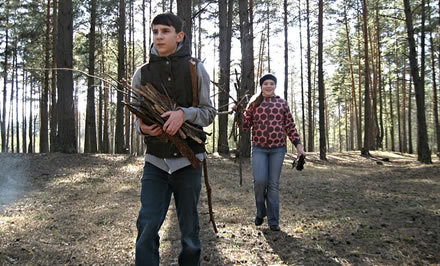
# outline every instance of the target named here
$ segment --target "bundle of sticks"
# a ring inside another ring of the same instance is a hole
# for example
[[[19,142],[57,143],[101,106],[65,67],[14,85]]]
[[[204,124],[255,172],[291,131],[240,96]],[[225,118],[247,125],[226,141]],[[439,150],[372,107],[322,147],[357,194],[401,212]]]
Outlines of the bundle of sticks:
[[[131,101],[124,103],[128,110],[134,114],[146,124],[149,125],[156,124],[162,127],[167,120],[160,116],[167,111],[177,110],[177,105],[169,96],[165,88],[163,90],[165,94],[161,93],[149,83],[140,87],[140,89],[134,87],[125,82],[124,86],[127,90],[126,94],[130,95]],[[184,140],[189,137],[198,143],[203,144],[202,137],[206,133],[202,130],[186,122],[184,122],[177,134],[172,136],[164,132],[158,136],[161,141],[166,142],[171,141],[176,146],[180,153],[188,159],[194,168],[200,168],[200,160],[196,158],[195,154]],[[129,90],[133,93],[128,94]]]

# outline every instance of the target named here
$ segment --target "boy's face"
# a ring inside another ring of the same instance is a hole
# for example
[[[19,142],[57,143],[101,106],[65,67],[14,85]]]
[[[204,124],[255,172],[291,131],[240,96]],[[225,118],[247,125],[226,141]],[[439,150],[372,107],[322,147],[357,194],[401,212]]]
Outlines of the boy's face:
[[[182,32],[176,33],[175,27],[164,25],[158,24],[153,26],[152,30],[153,34],[153,41],[154,45],[160,56],[168,56],[172,54],[176,51],[177,47],[177,43],[182,41],[184,37],[184,33]]]

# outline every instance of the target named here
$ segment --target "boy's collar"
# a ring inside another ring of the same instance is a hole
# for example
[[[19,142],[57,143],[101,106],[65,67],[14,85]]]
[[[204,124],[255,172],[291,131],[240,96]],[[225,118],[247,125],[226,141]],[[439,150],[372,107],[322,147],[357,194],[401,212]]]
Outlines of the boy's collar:
[[[160,56],[153,43],[151,46],[151,54],[156,56]],[[183,40],[182,42],[178,42],[176,50],[173,54],[170,55],[172,55],[179,51],[182,47],[183,45]]]

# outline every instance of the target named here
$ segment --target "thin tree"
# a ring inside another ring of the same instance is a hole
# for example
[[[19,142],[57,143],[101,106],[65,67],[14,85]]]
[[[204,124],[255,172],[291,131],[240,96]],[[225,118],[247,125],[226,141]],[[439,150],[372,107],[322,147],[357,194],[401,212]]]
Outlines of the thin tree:
[[[323,68],[323,0],[319,0],[318,9],[319,9],[318,20],[318,84],[319,96],[318,94],[319,102],[319,121],[320,143],[320,160],[326,160],[326,138],[325,103],[325,94]]]
[[[299,0],[298,3],[298,7],[299,7],[298,11],[299,29],[300,52],[300,69],[301,89],[301,102],[302,118],[302,122],[303,138],[302,136],[304,149],[307,149],[307,142],[306,133],[305,120],[306,122],[305,113],[305,105],[304,94],[305,96],[304,88],[304,84],[303,63],[303,54],[302,33],[302,21],[301,16],[302,18],[301,9],[301,1]]]
[[[90,0],[90,21],[89,44],[88,73],[88,80],[87,99],[86,112],[85,135],[84,152],[91,153],[97,153],[96,121],[95,110],[95,81],[94,77],[95,73],[95,41],[96,9],[96,0]]]
[[[354,134],[353,132],[354,126],[355,123],[357,132],[361,131],[358,127],[359,124],[357,122],[359,119],[356,96],[356,90],[354,74],[352,58],[351,51],[351,42],[349,26],[348,18],[347,13],[347,4],[344,4],[344,23],[346,32],[347,44],[347,48],[349,64],[350,73],[351,91],[350,114],[350,146],[351,144],[350,150],[354,150]]]
[[[50,151],[53,152],[58,149],[57,146],[58,145],[57,140],[57,125],[58,121],[57,100],[57,92],[56,67],[57,67],[56,63],[57,57],[56,59],[57,53],[56,51],[57,47],[57,0],[54,0],[52,10],[52,64],[51,87],[51,103],[49,111],[50,115]]]
[[[284,23],[284,99],[288,100],[288,74],[289,76],[288,69],[288,2],[289,1],[285,0],[283,1],[284,17],[283,15]]]
[[[365,89],[365,107],[364,126],[365,130],[364,135],[364,144],[363,148],[361,152],[362,155],[369,155],[370,143],[370,136],[371,136],[368,132],[371,126],[371,112],[370,89],[370,83],[369,85],[370,77],[369,63],[368,40],[368,29],[367,25],[368,19],[368,12],[366,2],[366,0],[362,0],[362,6],[363,28],[364,49],[365,73],[364,83]]]
[[[124,116],[123,95],[122,91],[124,87],[119,82],[118,87],[117,95],[116,112],[115,149],[115,153],[121,154],[126,152],[126,147],[124,141]],[[121,81],[125,76],[125,23],[125,0],[120,0],[119,3],[118,33],[118,81]]]
[[[4,63],[3,68],[4,66],[3,81],[4,81],[3,88],[3,102],[2,107],[0,129],[1,127],[1,136],[2,152],[7,152],[8,148],[7,149],[6,130],[6,114],[7,92],[8,69],[9,39],[9,0],[8,0],[5,7],[6,11],[5,35],[5,39],[4,43],[5,47],[4,50]]]
[[[425,113],[425,99],[424,82],[423,78],[419,74],[419,70],[416,49],[413,24],[412,20],[413,20],[410,3],[409,4],[409,0],[404,0],[404,5],[405,19],[407,30],[409,49],[409,56],[411,73],[413,80],[415,90],[417,113],[417,125],[418,123],[417,132],[417,143],[418,161],[425,163],[432,163],[431,158],[431,153],[428,144],[428,140],[426,120]],[[422,0],[422,11],[424,8],[424,0]],[[422,40],[424,40],[424,33],[422,29]],[[424,42],[422,41],[422,45]]]
[[[23,98],[22,105],[22,151],[23,153],[27,153],[27,138],[26,134],[27,130],[27,116],[26,111],[27,93],[27,89],[26,91],[27,85],[27,71],[23,70],[22,77],[22,100]]]
[[[48,129],[48,105],[49,83],[49,71],[45,70],[44,73],[44,78],[42,92],[40,100],[40,128],[39,126],[40,132],[39,143],[40,149],[40,153],[45,153],[49,152]],[[47,0],[47,4],[46,11],[47,9],[46,18],[45,41],[44,50],[45,54],[44,59],[45,65],[45,69],[50,69],[50,31],[51,33],[50,24],[51,19],[50,10],[51,4],[50,0]]]
[[[253,52],[253,37],[250,29],[252,26],[249,22],[249,15],[252,11],[252,8],[249,8],[248,1],[246,0],[239,0],[239,10],[240,26],[241,48],[242,57],[241,64],[241,85],[238,97],[239,99],[247,93],[253,94],[254,90],[254,75]],[[240,127],[240,145],[239,143],[240,156],[246,157],[250,157],[250,132],[244,132]]]
[[[218,108],[220,112],[228,111],[229,96],[230,90],[230,66],[231,50],[232,28],[233,0],[219,0],[219,17],[218,15],[219,23],[219,79],[218,83],[219,85]],[[229,154],[228,135],[228,118],[225,114],[218,117],[218,138],[217,151],[221,154]]]
[[[67,153],[77,153],[77,143],[75,127],[73,92],[73,75],[72,71],[66,70],[58,70],[57,73],[58,77],[57,82],[59,105],[58,112],[59,124],[59,151]],[[73,28],[72,5],[72,0],[66,0],[59,3],[58,21],[57,60],[57,66],[61,69],[72,69],[73,61]]]
[[[307,72],[308,94],[308,146],[307,151],[312,152],[314,151],[314,130],[312,102],[312,77],[311,68],[312,64],[311,59],[311,44],[310,21],[310,13],[309,0],[306,0],[306,15],[307,37]]]
[[[433,85],[432,84],[433,90],[433,115],[434,113],[433,121],[435,129],[436,136],[437,152],[438,153],[440,153],[440,128],[438,110],[438,101],[437,88],[436,73],[435,60],[434,41],[433,39],[432,32],[430,32],[430,37],[431,59],[431,66]]]

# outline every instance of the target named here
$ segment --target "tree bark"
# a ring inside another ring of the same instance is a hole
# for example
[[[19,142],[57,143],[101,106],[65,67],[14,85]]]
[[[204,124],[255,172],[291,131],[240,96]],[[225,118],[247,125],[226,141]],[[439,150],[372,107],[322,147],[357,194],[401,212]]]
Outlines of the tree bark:
[[[9,39],[9,10],[8,8],[9,4],[9,0],[6,3],[6,21],[5,40],[4,59],[4,63],[3,67],[4,67],[3,79],[4,83],[3,92],[3,102],[2,107],[0,127],[1,131],[1,141],[2,147],[1,151],[3,152],[7,152],[8,151],[6,135],[6,114],[7,92],[7,85],[8,69]]]
[[[192,25],[193,27],[192,18],[192,0],[177,0],[177,16],[179,16],[184,22],[183,31],[185,34],[189,42],[189,46],[192,47]]]
[[[116,111],[115,150],[115,153],[121,154],[126,152],[126,148],[124,136],[124,107],[122,102],[123,100],[123,92],[122,94],[123,86],[120,84],[118,84]],[[118,81],[121,82],[125,75],[125,24],[126,26],[125,17],[125,0],[119,0],[119,11],[118,34]]]
[[[307,71],[308,93],[308,146],[307,151],[312,152],[314,151],[314,126],[313,120],[312,97],[312,79],[311,68],[312,64],[311,59],[311,45],[310,22],[310,15],[309,0],[306,0],[306,11],[307,17],[306,15],[307,25]]]
[[[365,73],[364,83],[365,89],[365,105],[364,110],[365,108],[364,125],[365,130],[364,133],[364,144],[363,148],[361,152],[362,155],[369,155],[370,143],[370,135],[368,132],[371,128],[371,112],[370,89],[370,82],[369,84],[370,78],[369,62],[368,41],[368,31],[367,24],[368,12],[366,2],[366,0],[362,0],[362,6],[363,26],[364,48]]]
[[[57,147],[58,143],[57,138],[58,116],[57,105],[57,78],[56,80],[57,74],[56,68],[57,52],[56,53],[57,45],[57,0],[53,0],[52,17],[52,65],[51,88],[51,103],[49,111],[50,115],[50,122],[49,120],[50,126],[50,151],[53,152],[58,149]]]
[[[323,0],[319,0],[318,28],[318,72],[319,104],[319,121],[320,143],[320,160],[326,160],[326,131],[325,108],[325,94],[323,68]]]
[[[96,11],[96,0],[91,0],[90,3],[91,7],[90,12],[90,21],[89,44],[88,80],[87,99],[86,116],[85,131],[85,135],[84,152],[89,153],[97,153],[96,121],[95,110],[95,77],[94,79],[95,71],[95,39]]]
[[[304,88],[304,84],[303,63],[303,55],[302,34],[302,21],[301,16],[302,18],[301,9],[301,1],[299,0],[298,3],[299,9],[298,13],[299,27],[299,31],[300,51],[300,69],[301,89],[301,100],[302,120],[302,127],[303,133],[302,140],[304,149],[307,149],[306,126],[305,125],[306,118],[305,117],[305,103],[304,94],[305,96]]]
[[[288,2],[289,1],[285,0],[283,2],[284,14],[284,18],[283,16],[284,22],[284,98],[287,102],[288,98],[288,75],[289,77],[288,68],[288,50],[289,52],[288,45]]]
[[[233,0],[219,0],[219,52],[219,69],[220,67],[219,86],[218,109],[221,112],[228,111],[229,96],[230,90],[230,64],[231,50],[232,28]],[[218,117],[218,152],[221,154],[229,154],[228,135],[228,116],[222,115]]]
[[[239,12],[240,24],[241,46],[242,57],[241,64],[242,69],[241,72],[241,85],[238,97],[240,99],[247,93],[254,94],[254,75],[253,52],[253,37],[249,28],[253,26],[249,23],[249,13],[252,12],[252,8],[249,8],[248,1],[246,0],[239,0]],[[250,157],[250,133],[243,131],[240,127],[240,145],[239,143],[240,156],[246,157]]]
[[[44,58],[45,63],[45,67],[43,85],[42,92],[40,100],[40,133],[39,139],[40,153],[45,153],[49,152],[48,129],[48,105],[49,83],[49,72],[48,70],[50,66],[50,22],[51,18],[50,13],[50,0],[47,0],[47,7],[46,20],[45,43],[44,48],[45,60]]]
[[[425,113],[425,101],[424,80],[419,76],[419,72],[417,59],[416,46],[415,42],[411,8],[409,0],[404,0],[405,21],[406,23],[408,37],[409,51],[410,66],[414,84],[416,97],[417,115],[417,125],[418,123],[417,132],[417,144],[418,160],[423,163],[432,163],[431,158],[431,153],[428,144],[428,140],[426,120]],[[422,29],[422,41],[424,38],[424,34]],[[424,5],[424,1],[422,0],[422,10]]]
[[[344,5],[344,23],[346,32],[347,42],[347,48],[350,71],[351,90],[350,113],[350,150],[354,150],[354,125],[355,123],[357,128],[356,129],[358,133],[361,129],[357,127],[358,126],[357,122],[359,119],[356,96],[356,90],[354,74],[352,58],[351,53],[351,40],[350,36],[348,20],[347,15],[347,11],[346,9],[347,5]],[[354,113],[354,118],[353,116]]]
[[[73,94],[73,75],[72,71],[66,70],[58,70],[57,73],[58,76],[57,81],[59,105],[58,112],[59,124],[59,151],[67,153],[77,153],[77,143],[75,127]],[[58,68],[68,69],[72,69],[73,63],[73,31],[72,0],[59,1],[58,31],[57,62]]]

